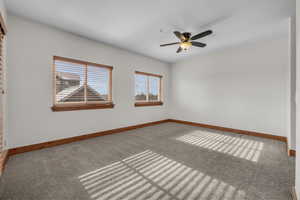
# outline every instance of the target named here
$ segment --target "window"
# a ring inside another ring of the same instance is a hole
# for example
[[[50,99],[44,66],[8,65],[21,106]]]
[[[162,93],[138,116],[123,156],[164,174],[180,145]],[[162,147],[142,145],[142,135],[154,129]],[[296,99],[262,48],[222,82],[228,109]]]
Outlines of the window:
[[[135,74],[135,106],[149,106],[162,105],[162,90],[161,92],[162,77],[163,76],[159,75],[136,71]]]
[[[54,56],[54,71],[54,105],[52,108],[53,111],[66,111],[71,110],[92,109],[109,108],[113,108],[112,97],[112,67],[110,66],[103,65],[66,58]]]

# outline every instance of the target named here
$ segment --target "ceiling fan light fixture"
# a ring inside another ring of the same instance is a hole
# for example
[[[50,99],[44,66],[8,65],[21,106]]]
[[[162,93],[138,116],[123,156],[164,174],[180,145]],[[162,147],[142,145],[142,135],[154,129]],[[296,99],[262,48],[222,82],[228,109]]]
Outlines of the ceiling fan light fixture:
[[[181,44],[180,42],[180,47],[184,50],[188,50],[192,45],[192,43],[190,42],[182,42]]]

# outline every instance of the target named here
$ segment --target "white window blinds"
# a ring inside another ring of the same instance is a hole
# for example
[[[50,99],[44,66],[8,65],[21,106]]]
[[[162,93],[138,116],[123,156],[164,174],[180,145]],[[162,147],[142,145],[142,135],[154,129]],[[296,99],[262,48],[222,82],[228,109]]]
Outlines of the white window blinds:
[[[160,75],[156,75],[147,73],[140,72],[136,72],[135,75],[135,98],[136,102],[152,102],[161,101],[161,81],[162,77]]]
[[[87,69],[87,90],[88,88],[87,95],[87,101],[95,101],[93,102],[102,101],[109,101],[109,73],[110,73],[108,69],[92,66],[88,66]]]
[[[148,89],[147,91],[148,85],[148,77],[144,75],[138,74],[136,74],[135,77],[135,100],[138,101],[147,101],[148,95]]]
[[[151,76],[147,77],[149,78],[149,101],[158,101],[159,99],[159,95],[160,85],[159,87],[160,82],[160,78]]]
[[[55,62],[56,74],[56,102],[60,103],[69,102],[84,102],[85,100],[85,89],[84,85],[85,81],[85,70],[86,70],[84,65],[56,60]]]
[[[80,61],[73,61],[70,59],[59,58],[55,57],[54,59],[55,75],[55,103],[57,104],[80,103],[78,104],[99,103],[112,102],[111,91],[111,84],[112,68],[108,67],[102,67],[95,64],[87,63]]]

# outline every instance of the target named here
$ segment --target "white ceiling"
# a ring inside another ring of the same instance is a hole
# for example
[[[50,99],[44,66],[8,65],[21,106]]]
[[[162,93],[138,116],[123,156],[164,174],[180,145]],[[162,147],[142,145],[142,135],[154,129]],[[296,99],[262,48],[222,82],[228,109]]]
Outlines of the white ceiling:
[[[6,5],[9,11],[13,14],[31,19],[92,39],[135,52],[167,62],[176,62],[189,56],[236,44],[263,36],[281,33],[287,27],[283,25],[287,20],[286,19],[293,14],[295,6],[294,0],[125,0],[27,0],[6,0]],[[171,46],[162,48],[158,46],[163,43],[173,42],[177,42],[177,38],[171,33],[175,30],[192,32],[194,34],[207,30],[212,29],[214,34],[204,39],[198,39],[202,42],[206,42],[208,45],[205,49],[194,47],[187,52],[180,54],[175,53],[177,46]]]

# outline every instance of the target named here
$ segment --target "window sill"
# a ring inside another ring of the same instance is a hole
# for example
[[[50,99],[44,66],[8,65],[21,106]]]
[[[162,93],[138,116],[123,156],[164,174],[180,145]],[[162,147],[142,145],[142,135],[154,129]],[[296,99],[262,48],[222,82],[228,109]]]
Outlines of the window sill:
[[[137,102],[136,104],[135,102],[135,107],[152,106],[159,106],[163,105],[163,102]]]
[[[105,104],[94,104],[76,105],[55,105],[51,108],[53,112],[67,111],[84,110],[102,109],[107,109],[114,108],[114,104],[112,103],[107,103]]]

